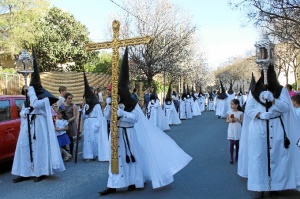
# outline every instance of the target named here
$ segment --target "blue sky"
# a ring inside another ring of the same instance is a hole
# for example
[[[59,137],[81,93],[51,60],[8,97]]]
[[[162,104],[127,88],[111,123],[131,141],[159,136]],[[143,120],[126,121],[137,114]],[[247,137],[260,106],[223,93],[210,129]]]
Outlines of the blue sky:
[[[241,12],[231,10],[228,5],[228,0],[220,0],[216,1],[208,0],[170,0],[170,1],[180,5],[194,16],[194,22],[195,22],[199,32],[202,46],[199,48],[203,48],[206,53],[207,62],[211,68],[215,68],[233,56],[244,55],[246,52],[255,50],[254,45],[255,41],[259,38],[259,34],[250,24],[246,27],[241,27],[244,16]],[[105,41],[104,30],[109,16],[115,13],[126,12],[109,0],[51,0],[52,4],[53,5],[71,13],[77,20],[86,25],[90,33],[90,38],[94,41]],[[122,5],[122,0],[114,0],[117,4]]]

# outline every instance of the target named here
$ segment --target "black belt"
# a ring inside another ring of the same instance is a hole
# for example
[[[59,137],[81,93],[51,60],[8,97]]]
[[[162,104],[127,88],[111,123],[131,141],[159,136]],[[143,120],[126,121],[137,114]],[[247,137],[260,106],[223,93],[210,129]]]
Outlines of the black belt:
[[[127,129],[128,128],[132,128],[135,126],[127,127],[122,127],[118,126],[118,128],[122,128],[123,129],[122,134],[125,148],[126,158],[126,162],[129,163],[130,163],[130,161],[131,159],[131,162],[134,162],[132,163],[136,162],[135,158],[132,153],[130,147],[130,143],[128,138]],[[127,147],[130,154],[130,158],[129,159],[129,155],[127,153]]]
[[[289,148],[290,142],[290,141],[287,136],[286,133],[283,121],[282,120],[281,115],[271,118],[270,119],[270,120],[273,119],[279,118],[282,126],[283,127],[284,137],[284,148],[287,148],[285,149]]]

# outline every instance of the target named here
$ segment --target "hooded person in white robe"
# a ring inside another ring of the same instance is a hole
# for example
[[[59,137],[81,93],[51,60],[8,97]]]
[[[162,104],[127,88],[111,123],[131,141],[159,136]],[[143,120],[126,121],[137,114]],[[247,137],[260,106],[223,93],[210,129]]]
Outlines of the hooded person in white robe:
[[[191,105],[193,112],[192,111],[193,116],[197,116],[201,115],[200,107],[199,107],[196,96],[195,97],[195,93],[193,87],[192,88],[192,92],[190,100]]]
[[[106,105],[103,111],[103,114],[106,121],[106,130],[102,132],[107,132],[107,137],[108,141],[106,143],[107,146],[105,147],[108,149],[108,153],[110,149],[109,150],[110,145],[109,138],[110,132],[111,116],[111,104],[112,100],[110,95],[108,95],[108,97],[106,99]],[[100,150],[99,152],[101,155],[101,150],[103,150],[101,146],[101,143],[99,149]],[[109,161],[110,157],[109,158],[109,154],[107,158],[105,161]],[[100,162],[99,158],[102,156],[98,156],[98,159]],[[106,136],[105,136],[102,141],[104,141]],[[101,160],[103,161],[105,160]],[[101,136],[100,137],[101,139]]]
[[[215,111],[215,107],[214,100],[212,92],[208,92],[209,96],[208,97],[208,111]]]
[[[53,174],[55,170],[63,171],[65,169],[57,139],[55,132],[55,129],[52,117],[52,109],[51,105],[57,102],[58,99],[45,89],[42,87],[38,69],[38,65],[34,49],[32,49],[33,63],[34,71],[31,75],[31,80],[26,99],[27,99],[20,113],[21,121],[20,133],[18,139],[11,173],[18,176],[12,180],[16,183],[31,179],[29,178],[34,176],[34,182],[38,182],[44,179],[45,177]],[[28,131],[28,124],[30,125],[29,130],[31,131]]]
[[[197,99],[200,109],[201,112],[205,111],[205,95],[203,94],[201,86],[200,87],[199,93]]]
[[[180,119],[191,119],[192,117],[192,115],[190,103],[188,99],[187,94],[185,88],[185,86],[183,86],[183,91],[180,101],[179,115]]]
[[[139,118],[139,114],[135,107],[139,107],[137,102],[131,95],[129,91],[129,76],[128,55],[128,51],[127,47],[126,47],[119,75],[118,87],[119,103],[118,112],[117,110],[118,120],[117,124],[118,126],[118,168],[119,172],[116,174],[111,172],[111,159],[109,160],[109,164],[107,189],[106,189],[98,194],[103,195],[107,195],[116,192],[116,188],[122,188],[127,187],[128,191],[132,191],[136,188],[143,188],[145,180],[144,179],[144,175],[142,171],[142,166],[140,154],[140,147],[137,138],[137,133],[134,127]],[[111,135],[109,138],[111,144]],[[111,149],[110,152],[111,155]]]
[[[228,99],[227,97],[228,110],[231,110],[231,105],[230,105],[232,100],[235,99],[235,93],[232,88],[233,88],[233,85],[231,80],[229,88],[227,91],[227,93]]]
[[[98,161],[108,161],[109,156],[108,145],[107,125],[106,121],[103,117],[103,115],[99,100],[98,99],[90,87],[87,78],[84,72],[84,79],[85,89],[84,93],[85,101],[85,105],[82,111],[83,127],[83,158],[86,163],[91,161],[98,157]],[[102,150],[102,154],[99,154],[99,146]]]
[[[226,93],[222,83],[220,79],[221,91],[218,96],[217,98],[218,102],[217,104],[218,114],[218,118],[226,118],[227,113],[229,109],[228,110],[228,106],[227,99],[228,97]]]
[[[238,99],[241,107],[242,107],[245,101],[244,102],[244,97],[241,86],[240,85],[240,90],[238,94],[237,95],[236,99]]]
[[[98,193],[101,195],[106,195],[116,192],[118,188],[128,187],[128,191],[132,191],[137,188],[141,188],[144,186],[144,182],[151,181],[153,189],[168,185],[174,180],[172,176],[186,166],[192,159],[189,155],[188,155],[167,135],[160,129],[147,119],[136,101],[132,98],[128,88],[129,82],[129,74],[127,48],[126,48],[120,72],[118,89],[120,99],[117,114],[119,118],[118,124],[119,128],[118,133],[118,162],[119,174],[112,174],[111,169],[111,161],[110,163],[108,185],[108,189]]]
[[[167,119],[169,125],[177,125],[181,124],[181,120],[180,120],[177,112],[175,106],[171,97],[171,85],[170,83],[169,87],[165,100],[163,108],[163,110]]]
[[[238,167],[237,172],[239,176],[246,178],[248,177],[248,148],[249,128],[249,124],[251,119],[247,114],[243,114],[243,120],[241,133],[240,142],[239,152],[238,156],[239,158],[238,163]],[[249,89],[249,96],[251,96],[252,98],[251,90],[253,90],[256,84],[253,73],[252,72],[252,77]],[[244,113],[247,102],[245,102],[242,108],[243,110]]]
[[[295,116],[292,110],[291,100],[286,88],[280,85],[278,81],[274,70],[274,66],[270,63],[267,73],[267,85],[268,91],[265,90],[264,81],[264,75],[262,70],[260,79],[258,80],[252,93],[252,97],[249,96],[246,105],[245,112],[250,118],[248,144],[248,190],[254,191],[253,196],[255,198],[260,198],[264,191],[277,191],[291,189],[299,189],[300,181],[300,150],[295,144],[300,137],[294,129],[299,129],[299,124],[296,123]],[[289,146],[287,142],[288,138],[291,141]],[[269,137],[267,137],[267,129],[269,130]],[[270,155],[268,159],[268,149]],[[269,171],[271,175],[267,175]],[[269,142],[268,146],[267,138]]]
[[[148,104],[147,112],[148,118],[154,125],[158,127],[162,130],[164,131],[166,130],[170,130],[170,126],[169,125],[166,117],[160,105],[159,99],[157,97],[156,90],[155,86],[152,93],[150,96],[150,101]]]

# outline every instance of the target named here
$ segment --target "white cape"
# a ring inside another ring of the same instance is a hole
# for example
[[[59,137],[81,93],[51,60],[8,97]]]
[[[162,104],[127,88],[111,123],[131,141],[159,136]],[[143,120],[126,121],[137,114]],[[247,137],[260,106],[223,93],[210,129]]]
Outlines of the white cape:
[[[177,125],[181,124],[181,119],[180,121],[179,116],[175,108],[175,106],[173,102],[172,100],[170,105],[166,105],[168,104],[164,103],[164,111],[166,115],[167,120],[169,125]]]
[[[139,119],[134,128],[136,129],[138,140],[141,146],[141,152],[140,154],[143,159],[142,161],[143,165],[143,170],[145,179],[151,181],[153,188],[158,188],[169,184],[174,181],[173,176],[175,174],[187,165],[192,159],[189,155],[184,152],[176,143],[176,142],[161,130],[157,127],[152,124],[149,120],[147,120],[139,106],[137,104],[136,108],[139,113]]]

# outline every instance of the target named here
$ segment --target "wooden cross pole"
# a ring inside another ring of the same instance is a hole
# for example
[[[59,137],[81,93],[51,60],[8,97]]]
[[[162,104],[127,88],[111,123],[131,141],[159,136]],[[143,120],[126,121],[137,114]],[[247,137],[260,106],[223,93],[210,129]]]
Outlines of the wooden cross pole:
[[[90,51],[95,50],[111,48],[113,49],[112,60],[112,101],[111,124],[111,151],[112,149],[111,158],[111,172],[115,174],[119,174],[118,161],[118,137],[117,120],[118,98],[118,80],[119,72],[118,65],[119,55],[118,51],[119,47],[122,47],[136,45],[150,43],[151,41],[151,36],[133,38],[120,40],[119,37],[119,32],[120,24],[118,20],[114,20],[112,24],[113,34],[113,40],[109,42],[97,43],[90,43],[85,46],[86,50]]]

